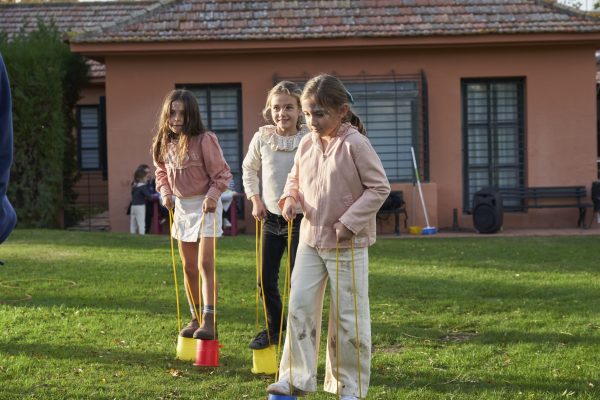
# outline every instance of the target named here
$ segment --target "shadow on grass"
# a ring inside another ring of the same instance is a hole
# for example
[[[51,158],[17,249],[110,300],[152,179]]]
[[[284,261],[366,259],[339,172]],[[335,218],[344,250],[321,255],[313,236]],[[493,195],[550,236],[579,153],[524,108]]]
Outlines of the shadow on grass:
[[[445,278],[436,278],[431,275],[421,277],[385,274],[379,273],[371,273],[370,280],[370,298],[372,307],[378,304],[393,304],[410,303],[430,305],[436,303],[450,305],[457,304],[464,308],[472,307],[486,312],[501,312],[506,311],[512,307],[517,308],[535,304],[535,312],[548,311],[564,312],[566,308],[573,308],[573,302],[583,309],[596,309],[595,304],[599,303],[598,288],[592,284],[584,287],[580,280],[569,284],[564,283],[556,284],[551,283],[541,284],[528,280],[521,282],[519,278],[509,277],[505,279],[498,278],[482,279],[476,281],[465,275],[460,277],[452,276]]]
[[[544,392],[552,394],[557,397],[567,389],[589,394],[600,394],[600,388],[588,386],[589,381],[584,378],[580,380],[559,378],[549,379],[541,379],[537,382],[532,382],[530,377],[524,377],[519,375],[505,374],[483,378],[479,378],[468,373],[458,374],[442,371],[431,372],[421,371],[417,373],[409,370],[404,371],[401,377],[386,374],[384,365],[374,365],[372,369],[371,382],[372,386],[386,386],[392,388],[409,390],[424,389],[437,393],[441,396],[451,393],[480,394],[483,399],[491,393],[501,393],[508,399],[520,398],[523,392],[535,392],[542,396]]]
[[[71,343],[66,344],[30,343],[0,342],[0,354],[7,356],[22,356],[35,359],[42,365],[44,359],[53,358],[51,359],[78,360],[83,361],[87,364],[104,364],[110,366],[118,365],[129,366],[153,366],[157,368],[168,369],[173,366],[186,367],[192,366],[194,361],[182,361],[175,358],[177,343],[173,342],[172,352],[155,352],[150,349],[141,351],[111,347],[107,348],[99,346],[88,346]],[[220,368],[206,367],[193,367],[199,373],[212,375],[215,371],[222,370],[234,371],[249,378],[258,376],[251,373],[252,361],[251,350],[247,354],[227,350],[227,344],[220,351]]]
[[[40,360],[44,358],[79,360],[85,361],[89,363],[104,364],[111,365],[116,363],[125,365],[156,364],[164,364],[168,354],[153,352],[149,350],[141,352],[137,352],[129,350],[116,348],[105,348],[94,346],[85,346],[71,343],[58,345],[45,343],[12,343],[0,342],[0,353],[11,356],[17,356],[21,355]]]
[[[599,273],[596,263],[590,262],[590,254],[580,250],[600,248],[600,234],[599,236],[573,237],[517,237],[501,238],[487,237],[465,238],[426,238],[397,240],[391,239],[380,239],[369,250],[371,266],[381,262],[392,265],[453,265],[467,267],[526,272],[542,272],[563,273],[582,272]],[[397,257],[379,256],[383,254],[397,254]]]
[[[135,248],[140,250],[155,249],[161,249],[170,252],[170,235],[134,235],[127,233],[86,232],[76,231],[57,230],[51,242],[48,241],[48,234],[55,231],[44,229],[16,229],[5,244],[14,245],[24,245],[70,247],[76,247],[83,250],[88,248],[92,249],[100,247],[109,250],[121,249],[128,250]],[[224,236],[218,240],[218,246],[229,251],[237,250],[254,252],[254,236],[246,235],[232,236]],[[176,240],[173,245],[177,248]]]

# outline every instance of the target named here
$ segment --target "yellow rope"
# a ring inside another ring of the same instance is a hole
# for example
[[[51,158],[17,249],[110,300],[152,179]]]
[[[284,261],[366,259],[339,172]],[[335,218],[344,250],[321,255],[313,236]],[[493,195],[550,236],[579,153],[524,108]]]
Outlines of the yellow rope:
[[[217,330],[216,322],[217,316],[217,285],[216,262],[216,256],[217,258],[216,245],[217,240],[216,233],[216,212],[212,214],[214,215],[213,222],[213,304],[213,310],[214,308],[213,317],[213,340],[217,339],[216,338]]]
[[[175,287],[176,293],[176,298],[178,318],[178,323],[179,333],[181,330],[180,306],[179,299],[179,295],[175,263],[174,254],[174,248],[172,232],[172,227],[174,218],[172,209],[169,209],[170,224],[169,228],[171,243],[171,251],[174,274]],[[191,300],[193,308],[194,315],[198,321],[199,320],[198,313],[190,286],[189,285],[189,278],[188,278],[182,254],[180,254],[180,259],[182,263],[182,267],[184,278],[184,284],[186,291],[186,293]],[[175,225],[175,230],[177,237],[178,235],[177,225]],[[179,244],[179,238],[178,241]]]
[[[339,344],[340,340],[339,333],[339,241],[336,240],[336,396],[339,400],[341,396],[339,388],[339,374],[340,366],[339,357]]]
[[[259,272],[259,276],[260,285],[262,296],[263,310],[265,321],[266,327],[269,343],[271,343],[270,331],[269,328],[267,312],[266,307],[266,302],[264,290],[263,273],[263,250],[262,252],[263,244],[263,236],[262,221],[260,227],[260,241],[259,245],[260,249],[260,256],[259,260],[260,266],[258,270]]]
[[[357,295],[355,273],[355,263],[354,244],[354,240],[351,240],[351,250],[352,282],[354,307],[355,325],[357,341],[357,356],[359,399],[363,399],[362,392],[361,376],[360,353],[360,340],[358,322]],[[336,337],[336,364],[337,368],[336,375],[338,398],[340,397],[339,388],[339,340],[340,342],[339,333],[339,242],[336,242]]]
[[[351,242],[352,269],[352,282],[353,286],[354,308],[355,323],[357,342],[357,359],[358,375],[359,395],[359,399],[363,399],[362,393],[361,374],[360,351],[360,341],[358,320],[357,301],[357,295],[355,273],[355,264],[354,243],[354,239]]]
[[[283,329],[283,321],[285,314],[285,304],[286,298],[291,290],[291,252],[292,226],[293,221],[288,221],[287,248],[287,262],[284,280],[284,284],[282,296],[282,309],[280,322],[280,326],[276,356],[276,364],[278,364],[279,355],[281,350],[281,346]],[[290,333],[289,350],[289,364],[290,376],[289,380],[290,386],[290,396],[292,393],[292,353],[291,335]],[[278,370],[276,370],[275,377],[275,382],[278,382]]]
[[[259,220],[255,218],[255,257],[256,277],[255,282],[259,282]],[[255,296],[255,333],[258,333],[259,327],[259,289],[256,285]]]
[[[199,314],[198,321],[201,325],[204,315],[202,311],[203,298],[202,293],[202,275],[200,271],[202,260],[200,256],[197,267],[198,271],[198,292],[199,302],[198,306]],[[204,237],[205,214],[202,210],[201,225],[200,235],[199,250],[199,254],[202,254],[202,249]],[[191,296],[192,300],[193,303],[193,296]]]
[[[169,209],[169,227],[171,250],[171,255],[173,270],[176,298],[177,316],[177,320],[178,332],[182,331],[181,330],[181,319],[180,312],[179,295],[177,275],[176,270],[176,266],[174,252],[174,243],[172,234],[173,214],[172,209]]]
[[[282,335],[282,328],[284,311],[284,307],[286,295],[286,288],[288,291],[288,298],[291,297],[291,250],[292,228],[293,220],[288,220],[287,260],[286,272],[285,285],[284,293],[282,301],[282,317],[280,323],[280,339]],[[293,388],[292,371],[292,349],[291,340],[292,336],[290,334],[289,359],[289,371],[290,391],[290,395],[292,395]]]

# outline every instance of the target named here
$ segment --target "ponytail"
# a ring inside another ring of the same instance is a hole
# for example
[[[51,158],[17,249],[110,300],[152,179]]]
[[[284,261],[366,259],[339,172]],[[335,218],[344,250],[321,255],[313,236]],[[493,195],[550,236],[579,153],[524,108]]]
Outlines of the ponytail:
[[[350,109],[349,110],[345,119],[352,125],[357,128],[358,131],[362,134],[366,136],[367,136],[367,131],[359,117]]]

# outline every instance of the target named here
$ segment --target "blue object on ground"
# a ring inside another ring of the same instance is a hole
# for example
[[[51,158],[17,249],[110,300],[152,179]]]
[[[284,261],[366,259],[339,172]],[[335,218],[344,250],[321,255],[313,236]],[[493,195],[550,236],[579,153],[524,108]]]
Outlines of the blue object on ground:
[[[296,396],[280,395],[273,394],[269,394],[268,400],[296,400],[297,398]]]

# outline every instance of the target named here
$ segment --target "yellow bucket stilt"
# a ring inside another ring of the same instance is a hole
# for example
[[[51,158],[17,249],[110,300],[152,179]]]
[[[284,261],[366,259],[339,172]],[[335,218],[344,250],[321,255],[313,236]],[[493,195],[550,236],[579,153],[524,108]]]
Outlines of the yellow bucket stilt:
[[[276,361],[276,345],[271,345],[265,349],[257,350],[253,350],[253,366],[251,372],[255,374],[276,374],[278,367]]]
[[[196,358],[196,351],[198,339],[182,337],[179,334],[177,342],[177,349],[176,358],[183,361],[194,361]]]

